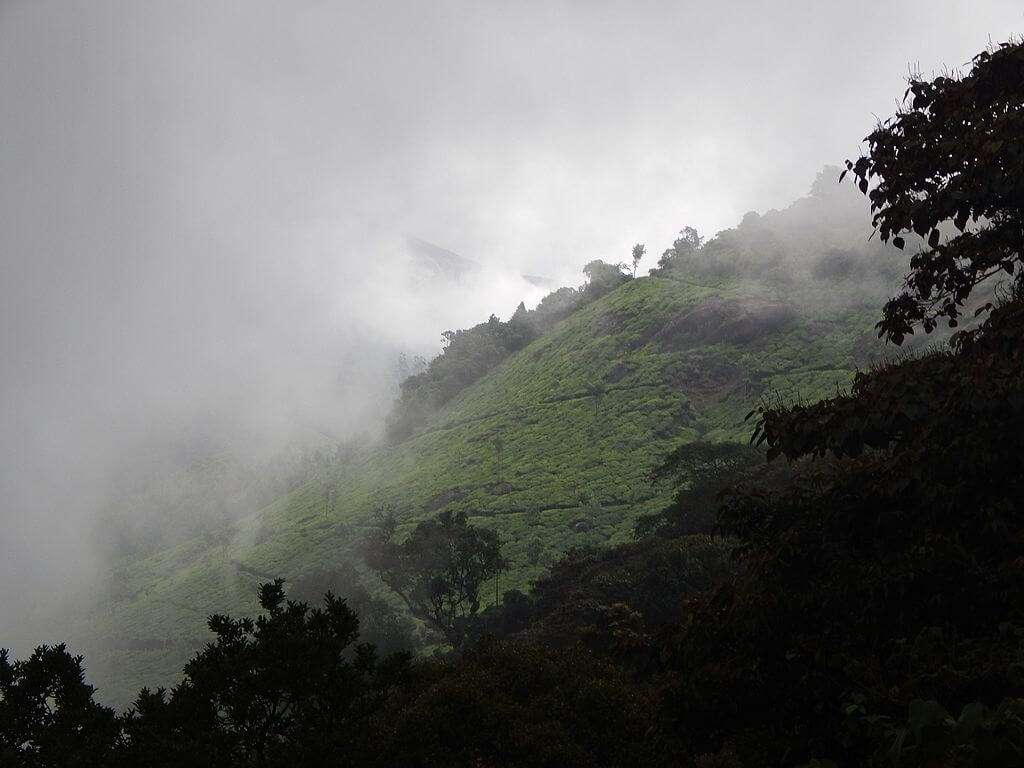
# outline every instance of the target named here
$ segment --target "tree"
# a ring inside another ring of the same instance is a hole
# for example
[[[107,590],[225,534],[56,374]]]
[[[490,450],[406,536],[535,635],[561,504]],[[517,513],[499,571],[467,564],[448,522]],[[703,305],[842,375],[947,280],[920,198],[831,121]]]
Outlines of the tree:
[[[656,768],[681,764],[670,756],[673,735],[657,731],[655,690],[636,686],[630,676],[604,660],[579,649],[551,650],[532,644],[502,642],[486,638],[451,665],[427,659],[406,695],[393,698],[374,720],[375,745],[373,767],[449,766],[463,768],[490,766],[601,768],[632,765]]]
[[[1012,765],[1020,762],[1022,744],[1019,665],[1024,605],[1020,554],[1024,525],[1024,291],[1004,294],[979,329],[958,333],[950,350],[910,358],[860,374],[850,390],[815,404],[778,405],[763,412],[757,433],[770,452],[793,460],[769,462],[728,492],[716,515],[725,533],[737,538],[738,578],[701,599],[665,655],[680,684],[665,694],[679,726],[695,737],[696,749],[717,749],[725,740],[740,747],[743,765],[765,765],[783,753],[794,766],[816,757],[842,757],[843,765],[908,766]]]
[[[106,766],[117,743],[118,721],[112,710],[93,701],[93,687],[85,682],[82,656],[72,656],[62,644],[57,646],[39,646],[27,660],[9,662],[7,649],[0,649],[0,764],[20,766]]]
[[[670,480],[675,489],[671,503],[659,512],[639,517],[634,529],[635,535],[640,538],[656,533],[663,536],[673,536],[697,533],[710,533],[715,527],[714,512],[721,502],[722,493],[741,478],[745,472],[763,458],[762,451],[742,443],[726,442],[717,443],[698,441],[683,444],[674,449],[652,473],[653,480]]]
[[[454,513],[446,511],[431,520],[420,522],[403,543],[394,542],[396,524],[393,515],[384,516],[376,534],[368,541],[365,551],[367,563],[388,587],[401,597],[412,613],[434,628],[454,647],[461,646],[468,624],[480,608],[480,591],[485,582],[506,569],[508,564],[501,554],[499,538],[495,532],[469,525],[465,512]]]
[[[361,640],[375,646],[381,654],[412,650],[417,644],[414,622],[408,615],[380,596],[371,594],[355,567],[349,562],[344,561],[307,572],[290,582],[290,594],[295,599],[312,604],[319,601],[327,592],[344,598],[349,608],[359,616]]]
[[[638,266],[640,262],[646,254],[646,247],[642,244],[638,243],[633,246],[632,253],[632,275],[635,279]]]
[[[589,282],[586,288],[588,292],[596,296],[601,296],[613,290],[630,278],[623,273],[621,264],[609,264],[600,260],[593,260],[584,266],[583,271]]]
[[[700,250],[704,243],[704,239],[695,228],[688,226],[679,232],[679,237],[675,239],[671,248],[665,250],[658,263],[658,270],[666,270],[677,264],[685,263],[686,259],[690,258]]]
[[[403,680],[410,660],[407,654],[396,654],[380,662],[372,645],[352,646],[359,634],[359,618],[339,599],[327,592],[322,607],[311,609],[303,602],[286,601],[282,579],[259,586],[259,602],[265,613],[255,619],[214,615],[208,625],[217,637],[186,665],[184,681],[170,693],[144,689],[124,721],[124,765],[213,765],[242,766],[287,765],[324,766],[345,765],[354,743],[355,723],[376,709],[389,687]]]
[[[912,257],[903,292],[888,301],[877,327],[879,334],[899,345],[918,323],[929,333],[943,316],[955,328],[966,300],[978,284],[1001,271],[1014,275],[1024,251],[1024,42],[1011,42],[977,55],[967,76],[941,76],[930,81],[913,76],[904,97],[904,107],[867,136],[867,154],[847,163],[840,180],[850,171],[862,192],[870,199],[874,225],[882,241],[904,248],[904,233],[912,232],[926,239],[926,247]],[[944,238],[943,225],[950,221],[957,231]]]

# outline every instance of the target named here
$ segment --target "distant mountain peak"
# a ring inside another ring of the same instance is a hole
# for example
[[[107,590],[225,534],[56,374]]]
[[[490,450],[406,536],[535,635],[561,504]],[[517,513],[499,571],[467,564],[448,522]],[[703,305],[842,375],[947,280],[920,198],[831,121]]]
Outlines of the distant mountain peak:
[[[422,267],[434,277],[450,280],[457,280],[480,269],[479,263],[472,259],[460,255],[454,252],[414,236],[406,236],[406,244],[409,252],[413,258],[415,264]]]

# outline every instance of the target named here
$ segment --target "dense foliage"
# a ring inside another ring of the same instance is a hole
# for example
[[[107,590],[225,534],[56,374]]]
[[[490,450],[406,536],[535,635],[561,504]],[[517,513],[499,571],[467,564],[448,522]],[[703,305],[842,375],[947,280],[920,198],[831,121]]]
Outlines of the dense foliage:
[[[85,681],[82,656],[71,656],[64,645],[38,647],[28,659],[11,662],[7,650],[0,650],[0,764],[25,767],[64,766],[105,766],[118,736],[118,724],[113,711],[93,701],[94,688]]]
[[[142,690],[133,709],[123,717],[119,756],[129,765],[163,765],[172,766],[275,765],[332,766],[344,763],[352,747],[349,729],[377,705],[387,691],[407,673],[408,657],[400,654],[379,660],[372,646],[362,645],[349,652],[359,634],[359,620],[344,602],[327,593],[321,607],[310,609],[305,603],[286,601],[282,580],[260,586],[259,600],[264,613],[255,619],[212,616],[208,624],[217,637],[184,668],[185,679],[170,692]]]
[[[392,516],[386,517],[378,530],[367,543],[365,555],[367,563],[388,587],[401,597],[413,615],[429,623],[451,646],[460,647],[467,630],[467,625],[479,612],[482,586],[507,568],[507,561],[502,557],[496,532],[468,525],[465,513],[442,512],[437,518],[421,522],[403,542],[395,542],[396,524]]]
[[[736,483],[739,476],[761,458],[761,452],[741,443],[726,442],[714,443],[696,441],[678,446],[652,474],[655,479],[668,477],[672,479],[675,489],[671,503],[658,513],[641,517],[634,528],[638,536],[644,536],[656,531],[662,535],[680,535],[711,532],[715,527],[714,513],[722,493]]]
[[[2,666],[0,734],[11,764],[298,765],[552,765],[693,764],[727,766],[790,765],[1015,766],[1024,747],[1024,517],[1024,288],[1015,286],[978,329],[957,336],[951,348],[864,373],[851,393],[812,405],[766,408],[759,419],[768,450],[793,457],[756,468],[723,495],[716,522],[733,540],[663,533],[607,552],[572,552],[528,595],[507,594],[503,609],[484,615],[485,631],[507,639],[475,639],[458,658],[412,662],[402,655],[383,662],[366,646],[352,650],[359,622],[344,604],[329,595],[322,610],[286,602],[279,582],[260,592],[265,614],[255,620],[210,619],[217,638],[188,665],[184,682],[172,692],[142,693],[134,709],[119,719],[92,701],[79,664],[62,649],[40,649],[29,661]],[[718,461],[713,451],[692,449],[688,462]]]
[[[344,561],[332,566],[318,568],[303,574],[289,583],[289,596],[293,599],[313,605],[318,603],[327,592],[344,597],[347,606],[360,618],[360,637],[362,641],[374,645],[381,654],[412,650],[421,645],[420,635],[411,617],[368,588],[360,575],[350,562]]]
[[[668,538],[655,537],[612,548],[572,549],[535,583],[529,595],[516,591],[506,592],[501,605],[489,608],[475,629],[479,635],[513,636],[549,648],[575,648],[616,660],[618,664],[638,671],[649,669],[656,654],[656,639],[676,621],[682,599],[707,590],[734,571],[734,542],[717,536],[694,535]]]
[[[1024,43],[1006,43],[977,55],[968,75],[911,79],[905,97],[910,99],[895,117],[881,124],[867,138],[868,154],[846,164],[870,199],[879,238],[903,248],[905,231],[927,238],[927,246],[911,259],[905,290],[886,305],[879,332],[898,344],[920,323],[929,333],[943,316],[955,328],[967,298],[978,284],[1001,271],[1013,275],[1024,253]],[[943,239],[942,224],[950,221],[959,233]]]
[[[770,465],[755,479],[734,489],[720,515],[726,529],[742,541],[744,574],[691,604],[692,616],[665,646],[674,682],[667,700],[676,721],[697,749],[717,749],[728,743],[750,764],[825,757],[854,764],[1018,765],[1022,735],[1017,714],[1024,681],[1020,673],[1024,587],[1020,560],[1024,495],[1024,303],[1019,295],[995,311],[980,330],[959,337],[953,349],[862,375],[852,393],[817,405],[765,410],[760,430],[770,449],[800,460],[790,468]],[[971,727],[953,725],[964,712]]]

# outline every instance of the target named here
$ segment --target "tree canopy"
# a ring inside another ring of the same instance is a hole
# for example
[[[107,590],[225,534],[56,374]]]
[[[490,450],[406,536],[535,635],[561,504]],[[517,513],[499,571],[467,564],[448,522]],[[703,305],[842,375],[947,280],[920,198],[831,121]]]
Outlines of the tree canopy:
[[[264,613],[253,619],[214,615],[208,622],[216,637],[184,667],[184,681],[170,692],[144,690],[124,718],[120,753],[125,765],[213,766],[288,765],[321,766],[345,764],[355,742],[349,726],[375,708],[379,697],[405,674],[410,657],[399,653],[380,661],[372,645],[354,645],[359,633],[359,619],[344,602],[327,592],[321,607],[311,608],[305,603],[287,600],[281,579],[259,587],[259,602]]]
[[[878,332],[899,345],[918,323],[929,333],[943,317],[952,328],[958,324],[964,303],[978,284],[1001,271],[1014,275],[1024,251],[1024,43],[1009,42],[975,56],[969,74],[910,79],[903,107],[866,137],[867,153],[855,161],[846,161],[847,171],[870,200],[874,224],[881,240],[902,249],[906,243],[904,234],[912,232],[926,239],[926,247],[912,257],[904,291],[887,302]]]
[[[376,535],[366,545],[366,563],[378,574],[383,582],[403,599],[413,614],[431,625],[454,647],[460,646],[467,630],[467,622],[479,612],[481,587],[508,567],[501,553],[500,543],[495,532],[468,524],[466,514],[445,511],[433,519],[420,522],[405,541],[399,543],[394,540],[396,527],[393,518],[385,517]]]

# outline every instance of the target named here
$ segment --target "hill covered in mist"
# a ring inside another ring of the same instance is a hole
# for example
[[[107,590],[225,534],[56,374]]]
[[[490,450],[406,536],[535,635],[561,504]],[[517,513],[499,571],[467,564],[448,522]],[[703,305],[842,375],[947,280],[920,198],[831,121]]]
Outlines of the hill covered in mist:
[[[833,394],[882,351],[872,328],[879,304],[894,287],[899,262],[867,237],[862,200],[852,189],[835,186],[833,171],[825,170],[807,197],[782,210],[750,215],[706,243],[684,233],[649,277],[619,278],[598,291],[592,283],[580,290],[564,316],[537,326],[533,340],[514,352],[489,356],[466,385],[420,415],[413,428],[379,445],[323,449],[279,496],[221,528],[209,527],[156,553],[126,547],[115,555],[95,612],[73,633],[78,646],[86,649],[102,695],[122,702],[141,685],[170,679],[205,636],[205,616],[229,608],[252,611],[255,582],[278,575],[294,580],[329,567],[346,567],[353,588],[381,591],[373,577],[359,576],[361,543],[383,513],[394,513],[402,530],[443,510],[465,512],[473,523],[497,531],[512,568],[494,589],[525,588],[570,548],[630,542],[638,519],[663,510],[673,497],[671,484],[650,481],[652,472],[673,447],[686,442],[746,441],[750,428],[743,417],[762,399],[813,400]],[[176,480],[202,494],[202,471]],[[213,498],[191,502],[196,508],[224,503]]]

